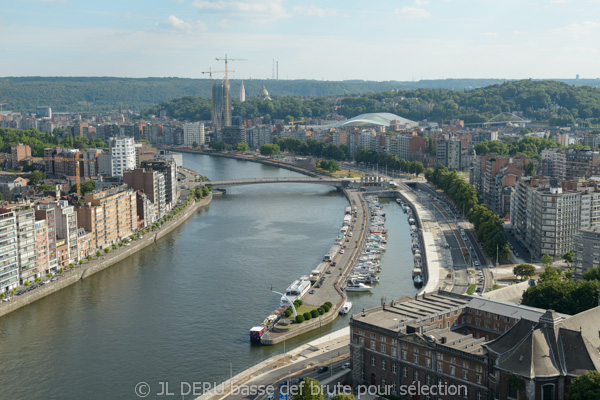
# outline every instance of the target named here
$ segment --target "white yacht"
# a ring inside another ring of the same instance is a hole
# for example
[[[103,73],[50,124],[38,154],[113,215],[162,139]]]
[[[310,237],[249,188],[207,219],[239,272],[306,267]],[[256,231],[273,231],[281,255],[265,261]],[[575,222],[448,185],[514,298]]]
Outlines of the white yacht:
[[[348,313],[352,307],[352,303],[348,301],[346,302],[345,302],[341,309],[340,308],[339,314],[343,315]]]
[[[346,292],[368,292],[371,290],[371,286],[365,285],[364,283],[356,282],[350,282],[346,288]]]

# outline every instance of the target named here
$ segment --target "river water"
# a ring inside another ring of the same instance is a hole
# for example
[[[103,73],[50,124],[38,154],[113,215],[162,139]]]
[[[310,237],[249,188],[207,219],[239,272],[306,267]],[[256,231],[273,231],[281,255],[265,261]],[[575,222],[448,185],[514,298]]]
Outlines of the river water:
[[[220,382],[273,355],[283,352],[283,346],[256,346],[249,343],[248,330],[277,307],[280,298],[269,289],[282,291],[299,276],[310,273],[330,247],[341,226],[346,198],[332,187],[307,184],[263,184],[229,188],[225,197],[216,196],[209,207],[200,211],[182,226],[147,249],[103,271],[0,319],[0,399],[136,399],[134,388],[138,382],[148,382],[151,390],[150,398],[159,398],[160,382],[168,381],[171,388],[179,388],[182,382]],[[353,312],[380,305],[382,296],[389,300],[416,293],[410,278],[412,268],[409,229],[406,216],[395,203],[382,200],[383,209],[387,213],[388,249],[383,259],[381,281],[370,294],[354,294],[351,299],[354,304]],[[184,166],[215,180],[239,178],[281,177],[301,176],[294,172],[251,162],[184,153]],[[350,316],[344,316],[317,332],[287,341],[287,349],[309,341],[317,335],[346,326]]]

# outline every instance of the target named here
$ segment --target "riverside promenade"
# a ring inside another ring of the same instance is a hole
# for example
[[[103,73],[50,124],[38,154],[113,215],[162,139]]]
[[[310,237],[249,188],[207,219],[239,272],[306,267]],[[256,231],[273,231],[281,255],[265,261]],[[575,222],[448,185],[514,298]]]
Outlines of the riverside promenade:
[[[45,297],[109,267],[119,262],[151,245],[177,228],[191,217],[201,208],[208,206],[212,200],[212,192],[211,195],[198,201],[192,200],[187,207],[154,231],[149,231],[144,235],[116,249],[111,249],[109,253],[101,256],[90,261],[85,260],[83,264],[77,265],[61,274],[57,274],[60,278],[36,289],[19,296],[13,295],[10,302],[0,302],[0,317],[10,313]]]

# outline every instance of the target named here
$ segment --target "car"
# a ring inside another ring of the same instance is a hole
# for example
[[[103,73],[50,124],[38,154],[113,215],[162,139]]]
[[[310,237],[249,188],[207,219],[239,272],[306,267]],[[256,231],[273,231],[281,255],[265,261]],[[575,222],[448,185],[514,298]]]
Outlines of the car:
[[[517,252],[514,252],[514,254],[517,258],[518,257],[521,255]]]
[[[478,270],[481,270],[481,267],[479,266],[474,267]]]
[[[341,368],[344,369],[349,369],[351,366],[350,362],[347,362],[343,364]]]
[[[317,283],[315,286],[315,288],[320,288],[321,287],[321,283]]]
[[[19,296],[27,292],[25,291],[27,290],[23,290],[19,291],[15,294]]]
[[[344,248],[343,250],[342,248],[340,251],[340,254],[344,254],[345,252]]]
[[[45,284],[50,283],[51,280],[47,279],[48,280],[44,280],[43,283]]]
[[[336,263],[335,261],[331,263],[331,266],[334,267],[337,265],[337,261]]]
[[[345,245],[344,244],[343,249],[346,249],[348,247]]]
[[[331,274],[332,272],[333,271],[329,270],[325,273],[327,274]]]
[[[329,371],[329,367],[327,366],[322,366],[317,369],[318,374],[319,373],[323,373]]]
[[[38,286],[39,285],[35,284],[31,286],[31,290],[33,290],[38,288]]]
[[[477,293],[479,293],[483,290],[482,289],[478,287],[476,290]]]
[[[41,282],[40,281],[39,286],[41,286],[45,285],[45,282]]]
[[[313,289],[308,293],[313,294],[315,294],[316,290],[315,292],[315,289]]]
[[[480,264],[478,260],[474,260],[474,264],[475,266],[479,266]]]
[[[60,278],[56,276],[54,277],[53,278],[52,276],[51,281],[56,281]]]
[[[272,394],[270,395],[269,395],[265,398],[268,400],[274,400],[274,395]]]

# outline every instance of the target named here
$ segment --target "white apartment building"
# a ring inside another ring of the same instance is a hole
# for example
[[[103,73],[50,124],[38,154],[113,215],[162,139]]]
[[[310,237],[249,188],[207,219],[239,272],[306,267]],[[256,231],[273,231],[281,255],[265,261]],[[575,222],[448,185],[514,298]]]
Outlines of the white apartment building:
[[[135,169],[136,155],[133,137],[114,137],[109,140],[111,164],[111,176],[122,176],[124,171]]]
[[[204,145],[205,141],[205,131],[203,123],[189,123],[183,125],[183,129],[184,143],[185,146],[192,146],[195,142],[199,146]]]

